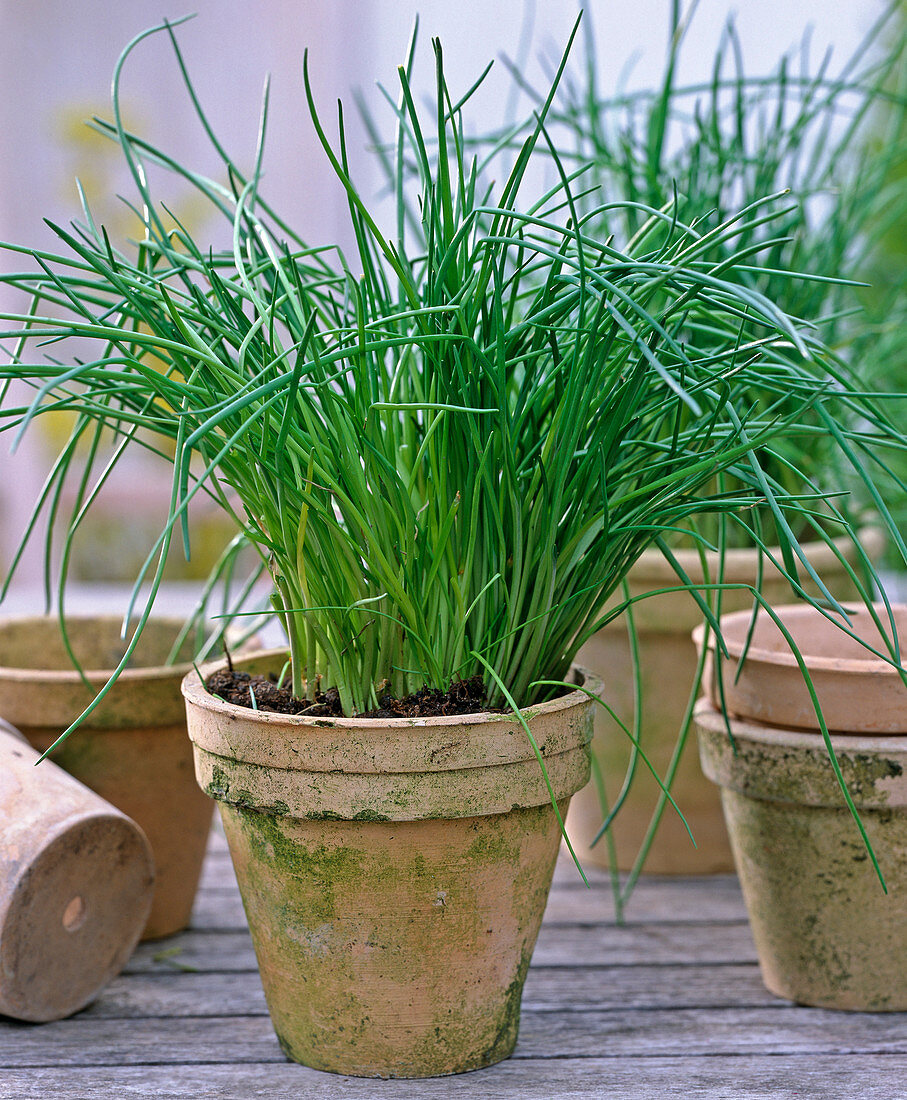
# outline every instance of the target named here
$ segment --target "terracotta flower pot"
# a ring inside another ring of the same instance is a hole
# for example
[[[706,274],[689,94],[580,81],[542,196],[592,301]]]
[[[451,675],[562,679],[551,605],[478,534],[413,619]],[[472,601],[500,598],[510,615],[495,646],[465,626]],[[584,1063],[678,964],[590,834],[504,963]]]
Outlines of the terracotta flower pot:
[[[813,733],[762,726],[739,719],[730,720],[736,755],[722,716],[703,700],[696,717],[703,770],[721,789],[726,817],[765,984],[775,994],[797,1002],[833,1008],[879,1011],[907,1009],[907,742],[907,737],[833,736],[835,751],[887,882],[888,894],[884,894],[833,774],[822,739]]]
[[[828,730],[872,734],[907,734],[907,687],[891,661],[873,655],[861,642],[847,635],[811,606],[804,604],[774,608],[804,659],[819,700]],[[713,705],[739,716],[774,725],[819,730],[817,714],[796,658],[781,630],[770,616],[762,610],[754,622],[750,611],[721,617],[721,627],[729,657],[715,660],[715,637],[711,637],[704,686]],[[869,611],[861,606],[850,611],[850,630],[882,654],[890,652]],[[894,605],[892,609],[899,637],[907,644],[907,605]],[[874,609],[890,635],[886,608],[877,604]],[[704,631],[700,626],[694,634],[700,646]],[[720,666],[723,692],[719,691],[717,673]],[[752,638],[746,644],[752,626]]]
[[[15,728],[0,719],[0,1013],[33,1023],[60,1019],[84,1008],[121,969],[131,955],[148,916],[153,887],[153,862],[148,843],[137,825],[50,761],[36,769],[37,754]]]
[[[736,686],[733,682],[737,660],[721,662],[729,710],[758,711],[757,715],[728,718],[730,738],[724,716],[706,699],[697,706],[696,721],[704,773],[718,784],[765,983],[770,990],[791,1000],[829,1008],[873,1010],[907,1010],[907,692],[896,670],[873,657],[811,608],[776,608],[797,639],[806,664],[816,682],[825,720],[833,731],[857,725],[860,732],[834,733],[830,741],[888,886],[884,894],[832,767],[818,724],[796,664],[793,673],[776,629],[760,622]],[[736,652],[741,620],[734,616],[721,624],[730,648]],[[769,715],[793,717],[800,729],[768,721]],[[907,608],[898,607],[895,617],[907,626]],[[858,629],[866,626],[862,613],[853,617]],[[709,688],[718,697],[713,671]]]
[[[702,618],[697,604],[687,592],[673,592],[638,601],[633,607],[639,642],[644,708],[641,742],[649,759],[662,777],[669,767],[695,678],[698,657],[690,635]],[[702,775],[694,745],[685,745],[671,791],[692,830],[697,845],[694,849],[684,826],[669,805],[665,811],[645,866],[647,872],[659,874],[701,874],[733,871],[733,861],[717,791]],[[607,683],[607,702],[631,728],[634,711],[633,672],[625,620],[623,616],[598,633],[580,651],[577,660]],[[659,795],[659,787],[640,761],[631,791],[612,827],[619,867],[628,871],[637,856]],[[611,804],[618,795],[630,757],[630,742],[601,707],[596,709],[593,751],[604,775]],[[604,840],[588,848],[602,821],[600,803],[592,783],[573,799],[568,830],[581,860],[607,867],[607,850]],[[632,596],[678,584],[677,577],[659,550],[647,550],[629,573]],[[840,598],[851,593],[849,577],[832,551],[821,542],[806,546],[808,557],[831,590]],[[726,555],[724,582],[757,584],[757,556],[754,550],[732,549]],[[763,593],[771,604],[790,601],[790,586],[768,563],[764,566]],[[681,549],[676,555],[688,576],[699,581],[704,575],[698,551]],[[744,589],[724,591],[721,608],[727,612],[752,606],[752,595]],[[882,535],[869,527],[860,532],[861,543],[871,558],[881,551]],[[717,575],[716,555],[707,556],[712,581]],[[839,547],[852,562],[852,545],[841,539]]]
[[[488,714],[415,720],[309,719],[241,709],[207,693],[193,673],[183,683],[199,784],[218,800],[249,921],[271,1017],[281,1044],[290,1057],[315,1068],[360,1076],[424,1077],[476,1069],[508,1057],[516,1042],[522,989],[548,893],[561,836],[541,771],[521,725],[505,715]],[[574,692],[532,709],[531,724],[561,809],[588,778],[592,704],[585,694]],[[284,652],[263,658],[261,669],[280,669]]]
[[[182,624],[176,619],[149,620],[133,661],[98,708],[51,757],[53,761],[139,824],[151,843],[156,869],[154,900],[142,938],[153,939],[174,933],[188,925],[204,856],[214,806],[194,782],[191,745],[186,734],[185,712],[179,685],[192,663],[180,663],[165,667],[163,663]],[[0,619],[0,714],[20,729],[34,748],[43,752],[92,700],[118,663],[122,650],[119,617],[74,617],[67,621],[74,649],[86,672],[87,687],[64,652],[56,617],[31,616]]]

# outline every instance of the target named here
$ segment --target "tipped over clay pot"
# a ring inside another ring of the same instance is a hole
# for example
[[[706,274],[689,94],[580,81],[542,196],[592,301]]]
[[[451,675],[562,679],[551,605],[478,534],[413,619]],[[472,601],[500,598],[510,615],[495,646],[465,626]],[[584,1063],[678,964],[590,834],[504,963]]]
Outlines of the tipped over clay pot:
[[[491,713],[423,719],[316,719],[243,709],[209,694],[193,673],[183,683],[199,783],[219,804],[253,939],[271,1018],[284,1051],[292,1058],[315,1068],[359,1076],[424,1077],[472,1070],[507,1058],[516,1043],[522,989],[544,910],[560,842],[559,828],[539,763],[522,726],[512,716]],[[573,692],[526,712],[562,812],[588,777],[592,703],[584,693]],[[263,658],[262,670],[280,671],[287,655],[281,651]]]
[[[151,903],[153,884],[153,863],[148,843],[137,825],[50,761],[35,767],[39,756],[13,727],[0,719],[0,1013],[33,1023],[62,1019],[85,1007],[126,964],[145,925]]]

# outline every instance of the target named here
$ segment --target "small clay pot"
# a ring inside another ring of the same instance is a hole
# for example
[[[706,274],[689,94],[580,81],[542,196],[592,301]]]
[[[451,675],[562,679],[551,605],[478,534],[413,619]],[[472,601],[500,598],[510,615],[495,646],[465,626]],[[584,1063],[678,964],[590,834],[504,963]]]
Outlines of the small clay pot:
[[[188,650],[178,664],[163,665],[182,626],[181,620],[160,618],[148,621],[129,668],[123,672],[103,702],[51,757],[53,761],[139,824],[151,843],[156,867],[155,895],[142,939],[155,939],[182,930],[189,922],[211,823],[213,804],[195,784],[191,746],[187,736],[180,681],[192,667]],[[0,713],[23,732],[32,746],[43,753],[96,696],[115,668],[125,647],[120,635],[122,619],[114,616],[71,617],[66,621],[74,650],[85,672],[85,684],[64,650],[58,621],[53,615],[0,618]]]
[[[830,1008],[870,1011],[907,1011],[907,736],[833,735],[831,743],[887,884],[888,894],[883,891],[853,817],[846,806],[821,734],[771,726],[719,714],[706,699],[697,705],[696,720],[703,771],[719,788],[765,985],[770,991],[795,1002]]]
[[[148,917],[153,891],[153,864],[150,848],[141,830],[129,819],[48,760],[36,767],[38,755],[15,729],[0,718],[0,1013],[30,1022],[44,1022],[67,1017],[89,1004],[128,961]]]
[[[697,666],[697,652],[690,635],[703,616],[689,592],[665,592],[633,604],[638,637],[643,700],[642,748],[660,776],[664,776],[672,760],[683,718],[690,704]],[[658,874],[727,873],[734,867],[717,790],[703,777],[694,745],[684,746],[671,790],[697,841],[694,847],[681,820],[670,806],[666,808],[645,865],[646,872]],[[621,616],[595,635],[579,652],[577,661],[606,682],[606,700],[625,724],[632,728],[634,712],[634,676],[625,618]],[[619,869],[630,870],[645,837],[660,791],[645,765],[640,762],[629,795],[612,826]],[[630,757],[631,742],[602,708],[596,709],[593,745],[611,805],[619,793]],[[589,848],[603,818],[594,783],[574,797],[567,829],[582,861],[608,867],[607,845],[604,840]],[[678,577],[658,549],[646,550],[628,575],[632,596],[679,585]],[[849,576],[834,552],[823,543],[805,544],[805,554],[834,594],[842,598],[853,593]],[[758,576],[758,555],[752,548],[727,551],[722,581],[756,586]],[[790,601],[790,584],[766,561],[762,586],[763,594],[772,605]],[[682,549],[674,552],[688,577],[704,582],[703,564],[697,549]],[[725,612],[752,607],[752,594],[746,589],[724,591],[720,605]],[[883,538],[877,529],[860,530],[860,541],[870,557],[880,553]],[[834,545],[852,565],[854,550],[849,540],[840,539]],[[715,582],[719,573],[716,554],[706,554],[710,581]]]
[[[877,656],[808,603],[773,608],[792,638],[807,667],[828,729],[854,734],[907,734],[907,687],[891,660],[889,647],[866,607],[850,608],[846,625],[860,638],[889,659]],[[761,609],[754,622],[750,611],[721,617],[721,631],[729,655],[717,660],[715,637],[709,639],[709,661],[704,682],[711,704],[738,716],[781,727],[820,729],[818,717],[797,659],[781,629],[768,613]],[[895,631],[907,645],[907,605],[893,605],[894,631],[888,621],[886,608],[880,604],[874,608],[890,639]],[[703,627],[696,630],[697,645],[702,645]]]
[[[522,988],[543,913],[561,838],[541,769],[522,726],[509,715],[488,714],[422,719],[307,719],[239,708],[209,694],[193,673],[183,683],[199,784],[218,801],[253,937],[271,1018],[282,1046],[290,1057],[314,1068],[358,1076],[422,1077],[463,1072],[507,1058],[516,1043]],[[574,691],[527,714],[561,811],[589,776],[588,742],[592,731],[591,701]],[[285,651],[262,658],[261,671],[281,669]],[[587,676],[585,685],[597,691],[601,685]]]

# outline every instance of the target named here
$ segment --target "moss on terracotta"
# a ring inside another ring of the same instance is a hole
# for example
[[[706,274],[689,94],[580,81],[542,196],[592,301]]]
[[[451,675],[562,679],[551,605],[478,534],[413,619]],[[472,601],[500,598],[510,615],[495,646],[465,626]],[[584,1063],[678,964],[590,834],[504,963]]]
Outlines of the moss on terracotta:
[[[514,1049],[518,1035],[521,1012],[522,995],[531,959],[531,952],[523,953],[516,976],[505,993],[497,1024],[497,1029],[493,1041],[480,1057],[479,1066],[491,1065],[505,1057]]]
[[[289,1057],[318,1068],[371,1076],[381,1064],[388,1076],[424,1076],[468,1070],[499,1061],[513,1050],[519,1025],[520,999],[558,848],[557,826],[550,807],[527,808],[512,814],[449,822],[309,821],[268,815],[234,804],[221,806],[248,913],[275,1029]]]
[[[239,806],[251,808],[255,807],[258,801],[250,791],[239,788],[234,785],[226,770],[215,765],[212,770],[212,778],[203,788],[206,794],[219,801],[228,801]],[[284,812],[288,812],[287,808]]]
[[[366,809],[360,811],[354,815],[353,820],[360,821],[368,821],[377,822],[389,820],[388,816],[373,810]]]
[[[732,745],[723,729],[709,719],[705,728],[700,721],[700,745],[705,771],[713,781],[751,797],[782,803],[835,807],[844,806],[844,797],[821,735],[795,732],[796,744],[772,739],[772,726],[762,741],[742,732],[742,724]],[[837,744],[836,754],[847,788],[858,807],[879,808],[889,805],[893,785],[904,775],[903,752],[894,741],[891,753],[884,749],[861,750],[853,745],[855,738],[847,738],[848,744]]]
[[[907,945],[903,933],[906,912],[904,887],[907,880],[907,814],[886,809],[865,811],[861,816],[890,888],[885,896],[856,827],[847,810],[766,802],[724,791],[740,872],[766,985],[779,995],[809,1004],[874,1011],[907,1008]]]
[[[888,800],[888,793],[881,784],[884,780],[896,779],[903,774],[903,768],[901,764],[880,754],[857,753],[852,755],[848,754],[840,760],[842,771],[849,790],[854,799],[871,796],[875,802]]]
[[[870,1011],[907,1010],[907,801],[903,778],[907,747],[906,738],[839,737],[836,747],[842,771],[889,889],[884,893],[861,833],[845,803],[820,736],[731,720],[739,753],[733,754],[719,715],[702,704],[696,714],[704,769],[722,788],[722,799],[765,984],[774,993],[797,1002],[832,1008]]]

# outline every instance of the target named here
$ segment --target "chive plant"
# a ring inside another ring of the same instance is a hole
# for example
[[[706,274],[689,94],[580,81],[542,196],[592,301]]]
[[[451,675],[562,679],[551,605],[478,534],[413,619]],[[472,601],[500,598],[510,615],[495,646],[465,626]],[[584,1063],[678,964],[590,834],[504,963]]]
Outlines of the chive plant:
[[[143,577],[155,592],[171,538],[189,539],[186,509],[200,491],[219,502],[271,572],[274,606],[287,629],[294,694],[309,699],[320,688],[337,687],[346,715],[368,711],[385,685],[399,695],[479,673],[492,702],[525,706],[544,698],[566,677],[576,650],[604,622],[603,608],[645,546],[669,536],[697,512],[726,513],[761,500],[776,519],[782,546],[780,563],[797,591],[811,570],[788,521],[814,510],[811,494],[792,493],[764,467],[778,437],[830,438],[857,468],[864,450],[893,432],[880,409],[841,372],[814,333],[734,272],[755,262],[750,234],[776,217],[763,196],[706,231],[653,206],[635,239],[621,246],[595,232],[595,212],[580,213],[573,174],[554,153],[560,179],[544,195],[525,196],[528,166],[548,151],[545,127],[567,54],[510,168],[492,182],[491,164],[477,162],[464,135],[463,110],[479,84],[458,100],[449,89],[437,40],[435,105],[418,106],[404,65],[395,117],[396,224],[387,231],[350,176],[342,120],[331,138],[304,74],[305,100],[326,156],[347,196],[356,255],[304,242],[262,195],[263,136],[251,171],[244,173],[219,142],[195,94],[172,24],[165,23],[130,42],[114,74],[112,121],[95,124],[118,143],[131,173],[144,234],[137,243],[115,243],[85,205],[81,222],[56,229],[59,252],[4,246],[33,260],[33,269],[2,276],[5,283],[32,296],[28,311],[5,315],[12,354],[0,377],[31,384],[31,402],[0,402],[0,426],[15,436],[52,409],[75,414],[74,435],[48,476],[52,489],[75,477],[79,509],[90,507],[94,482],[107,474],[75,463],[75,441],[112,434],[119,449],[143,445],[173,464],[171,510]],[[169,34],[192,105],[224,166],[226,183],[204,177],[124,127],[120,110],[119,76],[132,50],[156,30]],[[147,180],[162,167],[190,184],[231,227],[233,245],[217,250],[174,223]],[[758,383],[769,396],[756,407],[746,395]],[[715,487],[721,473],[734,475],[733,493]]]
[[[582,210],[598,209],[596,231],[632,243],[640,232],[651,234],[651,208],[668,211],[712,243],[702,258],[722,267],[723,276],[760,291],[789,315],[807,320],[821,338],[856,373],[851,385],[890,387],[890,365],[904,360],[907,299],[902,278],[887,278],[867,296],[856,285],[875,278],[880,242],[907,217],[907,196],[898,181],[907,153],[907,32],[897,19],[898,3],[889,4],[852,55],[836,70],[830,52],[813,62],[808,35],[766,75],[748,73],[735,23],[729,20],[715,55],[709,80],[684,86],[677,77],[695,6],[672,5],[671,35],[664,73],[658,87],[615,95],[605,95],[598,82],[606,61],[597,56],[596,40],[588,23],[582,64],[565,72],[562,93],[551,119],[561,157],[570,165],[584,165]],[[794,491],[797,471],[808,475],[806,484],[834,491],[849,474],[836,446],[792,436],[771,471]],[[779,195],[774,217],[752,218],[734,236],[708,233],[740,210],[773,194]],[[752,545],[754,533],[739,521],[729,528],[735,543]],[[887,484],[895,499],[905,495],[896,477]],[[674,231],[666,219],[659,230],[665,236]],[[903,426],[903,406],[891,406]],[[757,382],[750,399],[764,399]],[[751,256],[734,263],[748,248]],[[881,461],[875,471],[884,479]]]
[[[795,315],[822,326],[824,340],[839,350],[853,339],[860,320],[854,318],[854,294],[848,282],[862,279],[885,228],[903,218],[907,202],[892,176],[907,152],[904,135],[907,112],[903,75],[907,51],[907,33],[895,20],[898,4],[890,4],[849,59],[833,73],[831,52],[812,63],[807,33],[798,50],[786,53],[767,76],[747,73],[742,44],[732,19],[726,26],[707,82],[682,86],[676,81],[683,43],[690,30],[693,7],[684,20],[675,4],[667,62],[659,87],[607,98],[598,87],[599,61],[592,31],[585,36],[585,55],[581,73],[567,72],[557,121],[565,127],[575,158],[591,166],[583,179],[601,195],[626,199],[608,217],[608,229],[629,240],[648,219],[647,208],[675,204],[679,218],[702,229],[725,220],[736,210],[770,194],[790,191],[784,215],[742,231],[734,247],[761,244],[756,263],[735,265],[734,274]],[[786,277],[791,270],[801,273],[799,280]]]
[[[896,4],[890,4],[852,55],[836,69],[830,53],[814,63],[807,36],[765,75],[748,71],[735,23],[729,20],[715,54],[709,79],[686,85],[677,78],[696,5],[673,1],[667,60],[656,87],[606,95],[599,76],[614,65],[599,55],[589,23],[581,63],[567,68],[548,122],[560,160],[577,174],[577,202],[589,234],[610,237],[632,253],[643,236],[653,245],[675,233],[678,220],[705,246],[699,258],[727,279],[764,295],[786,313],[804,320],[829,349],[827,385],[841,390],[899,389],[892,379],[904,361],[907,302],[902,278],[891,279],[868,299],[857,284],[871,276],[881,240],[907,214],[907,199],[896,180],[907,155],[907,32],[896,24]],[[802,510],[784,512],[787,532],[778,526],[778,512],[754,499],[736,511],[709,511],[689,518],[668,540],[672,546],[714,544],[719,551],[716,565],[703,561],[703,574],[718,581],[703,593],[717,616],[722,606],[724,550],[730,546],[754,548],[757,576],[789,538],[830,540],[844,515],[855,524],[883,516],[886,529],[897,532],[907,498],[902,455],[898,448],[857,447],[859,461],[820,405],[802,411],[799,430],[779,436],[757,456],[765,477],[788,494],[801,496]],[[678,714],[677,740],[649,828],[625,890],[627,895],[644,863],[686,743],[703,668],[700,659],[685,715]],[[766,410],[777,403],[778,387],[757,371],[737,381],[736,405]],[[609,806],[604,778],[593,763],[604,821],[598,841],[626,797],[640,757],[634,746],[616,802]],[[897,425],[882,428],[894,438],[903,432],[905,406],[891,395],[880,400]],[[714,232],[740,209],[760,207],[765,217],[751,216],[733,235]],[[834,414],[852,427],[864,421],[860,405],[839,402]],[[632,724],[637,738],[643,731],[644,704],[638,682]],[[715,486],[729,493],[743,489],[732,471],[718,475]],[[539,103],[545,97],[527,85],[518,67],[511,65],[515,81]],[[633,664],[640,659],[632,616],[626,619]],[[903,544],[892,539],[892,561],[902,561]],[[490,140],[514,140],[507,133]]]

